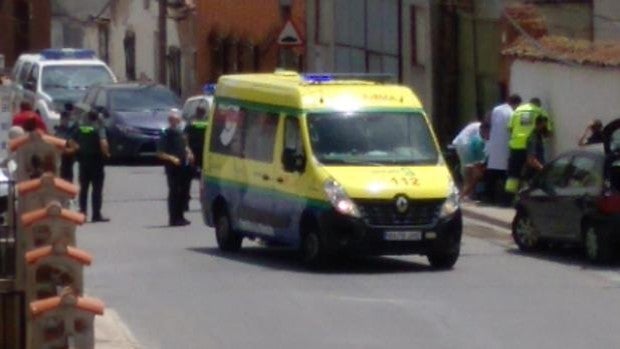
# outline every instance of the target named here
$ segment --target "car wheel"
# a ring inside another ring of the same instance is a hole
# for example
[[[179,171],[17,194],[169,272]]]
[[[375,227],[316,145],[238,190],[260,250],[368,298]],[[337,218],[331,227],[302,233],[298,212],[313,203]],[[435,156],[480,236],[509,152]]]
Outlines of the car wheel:
[[[216,238],[218,246],[221,251],[230,252],[234,252],[238,251],[241,247],[242,243],[242,237],[237,234],[232,228],[232,225],[228,214],[225,210],[221,210],[221,212],[217,214],[215,228]]]
[[[540,247],[540,234],[537,228],[533,224],[528,215],[522,211],[518,211],[512,223],[512,236],[514,241],[521,251],[528,252],[536,250]]]
[[[452,268],[458,260],[460,252],[460,248],[455,251],[451,250],[450,252],[434,252],[427,255],[427,258],[430,264],[434,269],[441,270],[447,270]]]
[[[300,250],[301,262],[307,267],[311,269],[315,269],[323,267],[327,264],[327,253],[325,244],[319,233],[318,228],[311,228],[303,235]]]
[[[584,231],[584,247],[587,258],[594,263],[606,263],[611,260],[613,253],[612,246],[605,232],[598,229],[591,225],[586,225]]]

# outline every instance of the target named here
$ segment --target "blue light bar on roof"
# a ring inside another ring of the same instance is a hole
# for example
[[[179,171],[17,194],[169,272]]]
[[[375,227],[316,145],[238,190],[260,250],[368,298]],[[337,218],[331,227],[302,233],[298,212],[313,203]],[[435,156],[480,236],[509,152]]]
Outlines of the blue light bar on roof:
[[[203,87],[203,94],[208,95],[214,95],[216,90],[216,84],[205,84]]]
[[[95,59],[96,55],[94,51],[89,49],[45,49],[40,53],[43,58],[49,60],[75,59]]]
[[[318,84],[333,81],[334,79],[333,75],[329,74],[307,74],[303,75],[304,82],[305,81],[309,83],[316,83]]]

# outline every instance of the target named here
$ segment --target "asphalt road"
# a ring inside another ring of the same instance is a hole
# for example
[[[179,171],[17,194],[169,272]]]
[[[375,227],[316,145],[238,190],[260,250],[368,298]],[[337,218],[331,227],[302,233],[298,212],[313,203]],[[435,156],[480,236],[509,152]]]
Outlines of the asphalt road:
[[[78,245],[94,254],[94,264],[86,270],[87,293],[102,299],[119,314],[144,348],[494,348],[620,348],[620,267],[594,268],[576,251],[554,251],[535,256],[521,255],[501,234],[483,226],[468,223],[461,258],[453,271],[437,272],[431,271],[424,257],[372,258],[347,261],[328,272],[309,272],[298,266],[293,251],[270,249],[246,242],[240,254],[224,255],[217,250],[212,230],[204,226],[199,216],[197,200],[192,202],[191,227],[168,228],[165,210],[165,182],[162,168],[155,167],[113,167],[107,169],[104,211],[112,219],[111,223],[86,224],[78,232]]]

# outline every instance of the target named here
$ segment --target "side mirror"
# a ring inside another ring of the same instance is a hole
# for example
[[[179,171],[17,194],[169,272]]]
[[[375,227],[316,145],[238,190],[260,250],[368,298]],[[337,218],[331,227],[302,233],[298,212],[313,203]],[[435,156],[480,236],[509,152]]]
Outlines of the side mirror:
[[[299,153],[292,149],[284,149],[282,156],[282,161],[285,171],[290,172],[303,172],[305,168],[306,160],[305,155]]]
[[[108,111],[105,107],[101,106],[97,106],[96,105],[95,110],[99,113],[105,118],[109,118],[110,115]]]
[[[26,90],[33,91],[33,93],[36,89],[36,85],[34,81],[27,81],[24,83],[24,87]]]

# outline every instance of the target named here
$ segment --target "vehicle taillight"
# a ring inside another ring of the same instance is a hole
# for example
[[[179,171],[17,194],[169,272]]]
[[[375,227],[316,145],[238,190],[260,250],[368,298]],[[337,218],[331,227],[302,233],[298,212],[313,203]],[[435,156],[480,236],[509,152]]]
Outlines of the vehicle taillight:
[[[614,193],[612,194],[604,194],[599,200],[597,204],[599,211],[604,214],[620,214],[620,193]]]

